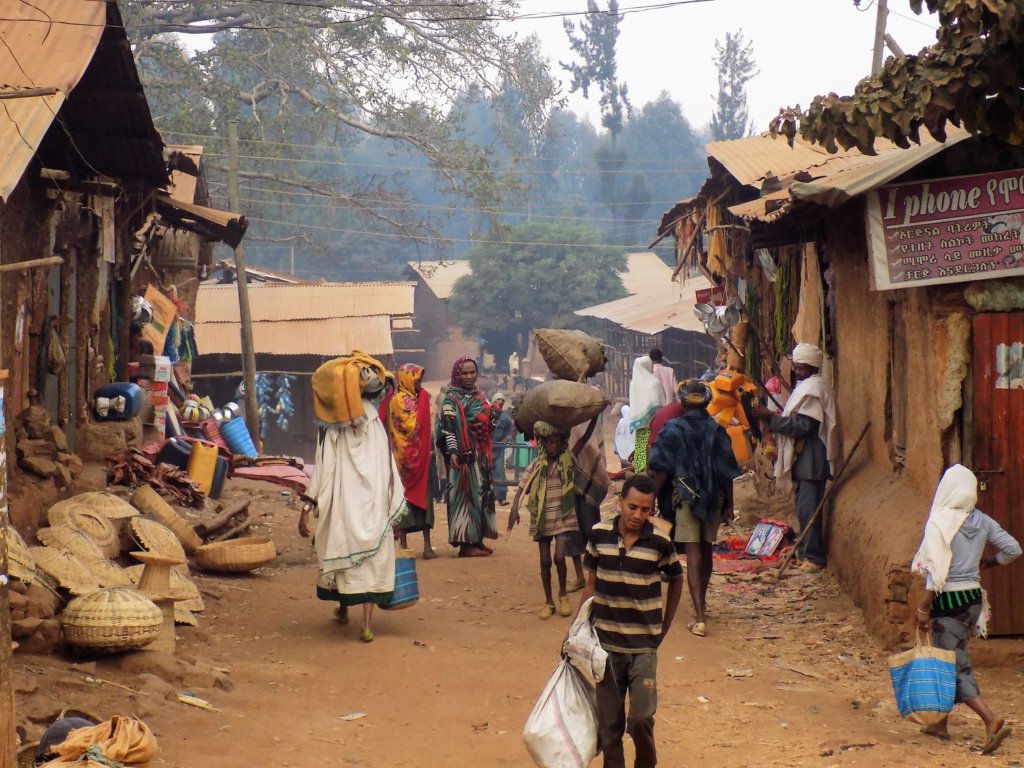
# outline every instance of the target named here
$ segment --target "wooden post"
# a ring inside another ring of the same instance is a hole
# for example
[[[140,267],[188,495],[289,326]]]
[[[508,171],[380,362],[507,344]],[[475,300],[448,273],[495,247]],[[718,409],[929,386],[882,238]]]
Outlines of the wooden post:
[[[9,596],[10,584],[8,557],[8,530],[11,525],[7,500],[7,467],[5,441],[6,422],[4,412],[4,385],[9,372],[0,370],[0,535],[0,621],[0,768],[17,768],[16,724],[14,706],[13,665],[10,600]]]
[[[877,7],[876,18],[876,25],[874,37],[871,74],[874,75],[881,71],[883,63],[885,35],[888,11],[887,4],[887,0],[876,0]]]
[[[247,286],[247,276],[244,245],[240,243],[235,249],[236,276],[239,301],[240,332],[244,393],[245,422],[256,449],[261,449],[259,435],[259,415],[257,407],[255,380],[256,369],[251,316]],[[229,205],[233,212],[240,212],[238,185],[238,130],[237,121],[232,120],[228,122],[229,139],[229,175],[228,179]]]

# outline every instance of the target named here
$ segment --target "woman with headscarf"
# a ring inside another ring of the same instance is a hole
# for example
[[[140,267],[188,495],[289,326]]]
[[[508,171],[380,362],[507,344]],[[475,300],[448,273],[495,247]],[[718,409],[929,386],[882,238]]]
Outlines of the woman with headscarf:
[[[633,467],[635,472],[640,473],[646,470],[647,465],[649,434],[649,426],[655,412],[667,403],[664,387],[653,372],[653,360],[647,355],[635,359],[629,390],[630,398],[630,428],[635,432]]]
[[[623,466],[627,464],[635,449],[635,434],[630,427],[630,408],[628,404],[624,404],[621,408],[620,413],[620,418],[616,427],[614,439],[615,452]]]
[[[457,359],[453,366],[450,387],[442,402],[440,427],[444,451],[448,461],[448,493],[447,504],[450,544],[460,547],[459,557],[479,557],[491,555],[494,551],[483,543],[485,538],[496,539],[495,501],[492,483],[492,431],[499,412],[491,406],[477,387],[478,366],[473,358],[465,356]]]
[[[917,626],[922,631],[931,630],[933,645],[956,653],[956,701],[964,703],[982,718],[986,729],[986,739],[982,748],[983,755],[993,753],[1013,730],[992,711],[981,696],[967,652],[970,634],[987,635],[988,603],[980,581],[981,570],[1010,563],[1021,555],[1021,545],[993,519],[976,508],[977,496],[977,479],[969,469],[958,464],[946,470],[936,490],[920,547],[912,563],[912,570],[926,575],[926,589],[916,610]],[[923,733],[944,740],[949,740],[948,718],[935,725],[922,728]],[[983,556],[988,544],[999,550],[992,556]]]
[[[348,606],[363,605],[362,641],[369,642],[375,638],[370,624],[374,605],[387,605],[392,600],[395,580],[395,544],[391,529],[403,507],[402,484],[374,401],[391,375],[377,360],[360,352],[324,363],[312,376],[317,435],[315,470],[304,495],[298,527],[302,537],[312,536],[319,569],[317,598],[338,603],[336,615],[340,623],[348,623]],[[310,514],[316,517],[315,530],[310,524]]]
[[[395,525],[399,529],[400,546],[404,549],[407,545],[407,534],[422,531],[424,540],[423,559],[432,559],[438,557],[431,547],[430,534],[434,521],[433,500],[429,489],[432,460],[432,447],[429,393],[421,388],[425,369],[415,364],[404,364],[396,372],[397,389],[383,400],[380,410],[382,419],[388,432],[392,450],[405,491],[405,510]]]

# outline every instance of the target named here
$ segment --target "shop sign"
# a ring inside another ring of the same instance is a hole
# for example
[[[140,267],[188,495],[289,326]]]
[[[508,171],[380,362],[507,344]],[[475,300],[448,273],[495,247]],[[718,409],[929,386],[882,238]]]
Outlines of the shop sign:
[[[867,224],[870,257],[875,290],[884,290],[1024,275],[1024,238],[1022,224],[1024,213],[1024,170],[1009,171],[889,185],[868,193]]]

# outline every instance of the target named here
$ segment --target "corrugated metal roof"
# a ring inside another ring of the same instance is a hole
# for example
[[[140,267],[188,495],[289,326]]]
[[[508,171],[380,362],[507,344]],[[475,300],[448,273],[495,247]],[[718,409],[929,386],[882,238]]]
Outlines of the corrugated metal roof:
[[[708,154],[724,166],[732,176],[743,185],[761,186],[757,183],[770,172],[780,178],[801,170],[815,167],[829,160],[852,154],[860,154],[857,150],[841,151],[831,155],[823,146],[807,143],[798,137],[791,148],[784,137],[773,138],[769,133],[732,140],[710,142],[705,147]]]
[[[655,252],[649,252],[631,253],[626,255],[626,270],[620,274],[624,288],[631,295],[639,294],[662,289],[671,281],[672,273],[672,268],[665,264]]]
[[[253,321],[267,321],[361,317],[380,315],[413,315],[415,282],[367,282],[363,283],[324,283],[310,284],[258,283],[249,285],[249,301]],[[198,291],[196,307],[196,324],[238,322],[239,314],[236,284],[226,285],[201,285]]]
[[[713,287],[705,277],[692,277],[683,285],[670,283],[656,291],[631,296],[578,310],[576,315],[601,318],[636,332],[653,335],[672,328],[701,333],[705,332],[703,325],[694,313],[696,291]]]
[[[468,260],[460,260],[458,261],[409,261],[409,265],[438,298],[444,300],[450,298],[456,281],[461,277],[471,274],[471,267]]]
[[[755,200],[730,207],[730,213],[747,220],[776,221],[787,215],[796,203],[803,202],[813,203],[827,207],[835,207],[857,196],[885,184],[924,162],[931,157],[969,137],[967,131],[950,126],[946,142],[939,142],[927,135],[922,136],[921,144],[903,150],[889,142],[878,142],[878,155],[868,156],[855,151],[833,157],[808,169],[790,169],[789,175],[802,170],[808,171],[813,178],[808,181],[793,181],[787,188]]]
[[[256,354],[283,355],[310,355],[333,357],[359,350],[372,355],[393,354],[390,317],[385,314],[365,317],[348,317],[308,320],[253,322],[253,341]],[[240,323],[236,322],[197,323],[195,327],[196,344],[200,355],[217,354],[240,355]]]

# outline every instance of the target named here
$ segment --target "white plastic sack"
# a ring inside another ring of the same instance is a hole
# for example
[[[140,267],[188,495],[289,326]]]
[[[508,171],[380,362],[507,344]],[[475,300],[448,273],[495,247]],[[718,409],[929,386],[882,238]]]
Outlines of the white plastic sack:
[[[600,644],[591,619],[593,597],[590,597],[581,607],[571,627],[567,638],[563,645],[563,653],[575,667],[585,674],[590,676],[595,682],[602,682],[606,667],[607,653]]]
[[[579,671],[563,659],[558,664],[526,722],[523,733],[527,749],[538,768],[586,768],[598,752],[596,695],[594,688]]]

